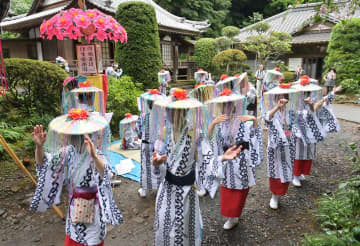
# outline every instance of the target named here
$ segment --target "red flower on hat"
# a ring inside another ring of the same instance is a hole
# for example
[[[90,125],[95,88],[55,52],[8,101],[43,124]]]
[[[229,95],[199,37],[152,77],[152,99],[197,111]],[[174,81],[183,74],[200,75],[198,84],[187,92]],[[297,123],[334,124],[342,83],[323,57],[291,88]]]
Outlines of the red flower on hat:
[[[63,82],[63,86],[65,86],[75,78],[73,77],[70,77],[66,78]]]
[[[220,96],[228,96],[232,94],[232,91],[230,89],[226,88],[220,93]]]
[[[280,68],[279,67],[275,67],[275,70],[279,72],[280,72]]]
[[[126,113],[125,116],[127,118],[131,118],[132,116],[132,114],[130,113]]]
[[[204,70],[201,68],[198,69],[199,73],[200,72]]]
[[[82,88],[86,87],[90,87],[91,85],[90,81],[86,81],[82,83],[79,83],[79,87]]]
[[[159,90],[157,89],[151,89],[150,88],[149,93],[153,95],[158,95],[159,94]]]
[[[198,88],[199,86],[206,85],[202,82],[200,83],[195,85],[195,88]]]
[[[175,90],[172,95],[178,100],[183,100],[187,98],[187,92],[184,90],[179,88]]]
[[[223,80],[229,77],[228,76],[227,74],[222,74],[220,78],[220,80]]]
[[[301,80],[305,79],[309,80],[311,78],[307,75],[304,75],[300,77]]]
[[[281,83],[283,84],[279,84],[279,87],[284,89],[288,89],[291,88],[291,84],[289,83]]]
[[[71,109],[68,114],[68,116],[72,118],[74,120],[80,120],[87,119],[89,115],[88,111],[83,109]]]
[[[308,78],[302,78],[300,82],[300,84],[304,86],[309,84],[310,82]]]
[[[166,71],[163,69],[159,72],[164,73]]]
[[[240,76],[240,74],[236,74],[233,76],[239,78]]]

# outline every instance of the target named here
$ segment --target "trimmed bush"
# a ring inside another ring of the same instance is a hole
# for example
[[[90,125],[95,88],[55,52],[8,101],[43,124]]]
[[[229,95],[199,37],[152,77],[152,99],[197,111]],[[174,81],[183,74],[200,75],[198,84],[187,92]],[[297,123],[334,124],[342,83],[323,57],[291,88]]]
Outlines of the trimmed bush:
[[[162,62],[158,29],[155,11],[151,5],[141,2],[134,2],[121,3],[117,8],[116,19],[126,29],[128,36],[128,43],[121,44],[117,44],[116,47],[115,59],[123,69],[125,74],[130,75],[134,80],[142,83],[144,88],[146,89],[158,87],[157,73],[162,69]]]
[[[232,40],[229,38],[225,36],[221,36],[223,37],[219,37],[215,39],[217,46],[218,50],[222,51],[225,50],[230,49],[232,45]]]
[[[196,42],[194,50],[194,54],[196,63],[198,68],[201,68],[205,70],[210,71],[212,70],[211,63],[212,60],[217,53],[217,47],[215,39],[211,38],[201,38]]]
[[[49,114],[54,116],[60,113],[62,82],[68,75],[63,69],[54,64],[47,62],[28,59],[14,58],[4,59],[5,64],[6,74],[8,82],[9,91],[7,91],[6,96],[1,103],[0,112],[4,113],[5,115],[0,114],[0,118],[9,116],[13,111],[17,111],[22,118],[31,116]]]
[[[130,76],[123,76],[118,79],[112,78],[114,77],[109,77],[109,88],[107,100],[107,112],[114,112],[110,125],[113,134],[118,134],[119,130],[119,124],[120,120],[124,118],[126,113],[138,114],[137,99],[143,92],[139,87],[141,87],[141,83],[134,83]]]
[[[284,82],[292,82],[294,79],[294,72],[290,71],[287,71],[283,72],[283,74],[285,79]]]
[[[355,94],[359,92],[360,92],[360,86],[359,81],[350,78],[342,81],[341,84],[342,88],[348,93]]]
[[[232,26],[227,26],[222,29],[222,35],[227,37],[231,39],[238,35],[240,33],[240,29],[238,27]]]
[[[333,29],[327,51],[328,55],[325,60],[325,74],[332,68],[336,68],[337,78],[337,84],[340,84],[343,80],[348,79],[353,79],[360,82],[360,18],[353,18],[348,20],[344,20],[337,24]]]
[[[248,58],[247,57],[243,51],[235,49],[228,49],[230,50],[226,50],[219,53],[213,58],[212,63],[214,66],[218,67],[222,70],[225,70],[227,74],[228,73],[233,71],[238,70],[238,68],[242,66],[242,62],[246,60]]]

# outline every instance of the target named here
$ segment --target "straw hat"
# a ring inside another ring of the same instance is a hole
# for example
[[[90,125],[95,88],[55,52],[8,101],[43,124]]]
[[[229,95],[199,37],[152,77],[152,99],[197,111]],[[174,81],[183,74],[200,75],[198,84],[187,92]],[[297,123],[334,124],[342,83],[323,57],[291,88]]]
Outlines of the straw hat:
[[[103,117],[97,114],[90,113],[85,110],[77,109],[71,110],[69,114],[63,115],[56,118],[51,121],[49,125],[49,132],[52,131],[57,134],[64,135],[79,135],[90,134],[101,131],[105,130],[109,126],[107,120]],[[80,117],[77,119],[75,118]]]

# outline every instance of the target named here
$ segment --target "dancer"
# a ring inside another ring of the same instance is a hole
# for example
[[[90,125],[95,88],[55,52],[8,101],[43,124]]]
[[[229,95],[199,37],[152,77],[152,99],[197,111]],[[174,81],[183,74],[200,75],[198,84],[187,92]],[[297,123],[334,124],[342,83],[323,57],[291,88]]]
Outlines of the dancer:
[[[151,112],[154,104],[156,100],[167,100],[164,96],[160,94],[158,90],[152,89],[145,93],[140,96],[140,105],[141,113],[139,118],[140,120],[140,132],[139,136],[141,136],[141,168],[140,187],[138,191],[140,197],[146,197],[147,193],[147,190],[157,190],[160,184],[165,176],[165,170],[164,166],[156,166],[152,165],[152,155],[154,151],[154,143],[150,139],[150,132]]]
[[[76,245],[104,245],[106,234],[106,223],[119,226],[123,221],[123,217],[114,200],[110,183],[112,172],[105,154],[108,128],[108,123],[103,117],[96,115],[87,115],[86,111],[79,110],[53,120],[49,125],[50,133],[43,132],[43,126],[37,125],[34,129],[32,136],[36,147],[35,154],[38,181],[34,196],[30,206],[31,211],[44,212],[52,206],[60,203],[60,197],[63,185],[68,184],[69,203],[66,222],[65,246]],[[51,152],[45,152],[44,143]]]
[[[295,156],[293,173],[294,175],[292,183],[296,187],[301,187],[301,180],[305,180],[305,175],[309,175],[311,170],[312,162],[315,158],[316,154],[316,143],[323,141],[326,136],[326,134],[316,115],[316,111],[318,110],[320,104],[318,103],[314,106],[313,100],[318,102],[318,98],[321,98],[322,88],[315,84],[310,83],[310,79],[306,76],[302,76],[301,81],[294,86],[294,88],[300,91],[300,95],[304,100],[303,107],[298,111],[296,116],[297,122],[293,128],[293,132],[295,137],[295,149],[296,153]]]
[[[165,96],[167,95],[167,90],[168,84],[171,80],[170,72],[165,70],[161,70],[158,74],[159,88],[160,93]]]
[[[201,246],[201,219],[199,203],[199,199],[193,186],[196,176],[195,171],[196,157],[201,164],[203,158],[200,140],[200,130],[203,125],[203,120],[201,111],[203,106],[200,102],[190,99],[186,99],[186,91],[178,89],[172,94],[177,101],[161,105],[166,108],[167,126],[166,141],[162,143],[156,143],[156,153],[153,154],[153,161],[154,165],[165,165],[166,169],[166,175],[165,180],[161,183],[157,194],[156,202],[154,228],[155,236],[154,245],[192,245]],[[226,151],[224,155],[209,160],[209,166],[214,166],[210,162],[221,162],[234,159],[240,152],[240,148],[233,146]],[[166,151],[164,155],[160,155],[162,148]]]
[[[254,186],[256,181],[255,168],[262,162],[262,141],[261,130],[258,126],[256,117],[247,115],[234,115],[235,119],[231,120],[234,106],[241,107],[244,97],[233,94],[234,95],[224,95],[222,103],[219,103],[219,97],[210,102],[218,101],[215,107],[219,107],[222,115],[216,117],[209,127],[209,135],[215,156],[221,155],[231,144],[233,134],[236,145],[242,147],[242,151],[238,157],[231,161],[227,161],[223,168],[223,179],[221,179],[221,214],[227,218],[223,228],[228,231],[233,228],[238,224],[250,187]],[[235,125],[235,131],[231,131],[232,125]]]
[[[289,86],[282,85],[265,94],[265,96],[271,96],[275,98],[271,101],[277,104],[265,114],[265,123],[268,128],[268,137],[267,160],[268,174],[270,186],[270,191],[273,193],[270,201],[270,207],[273,209],[278,209],[279,198],[287,193],[289,183],[292,181],[294,157],[294,137],[291,131],[294,119],[294,114],[293,109],[286,109],[285,106],[289,101],[290,93],[292,94],[299,93],[289,87]],[[294,104],[293,99],[291,94],[291,104]]]
[[[125,150],[132,149],[130,150],[135,150],[140,149],[141,145],[141,142],[139,141],[138,130],[137,122],[139,117],[130,113],[126,113],[124,119],[120,121],[119,127],[120,129],[120,137],[122,140],[122,148]]]

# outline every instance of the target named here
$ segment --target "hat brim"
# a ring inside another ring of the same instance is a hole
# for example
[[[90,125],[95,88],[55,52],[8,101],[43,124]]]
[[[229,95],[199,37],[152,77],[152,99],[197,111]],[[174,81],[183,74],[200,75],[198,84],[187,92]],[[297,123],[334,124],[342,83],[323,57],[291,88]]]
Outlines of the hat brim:
[[[79,135],[90,134],[101,131],[109,126],[107,120],[103,117],[99,115],[94,114],[90,114],[88,118],[83,120],[74,120],[67,115],[63,115],[56,118],[51,121],[49,125],[49,130],[57,133],[63,135]]]

